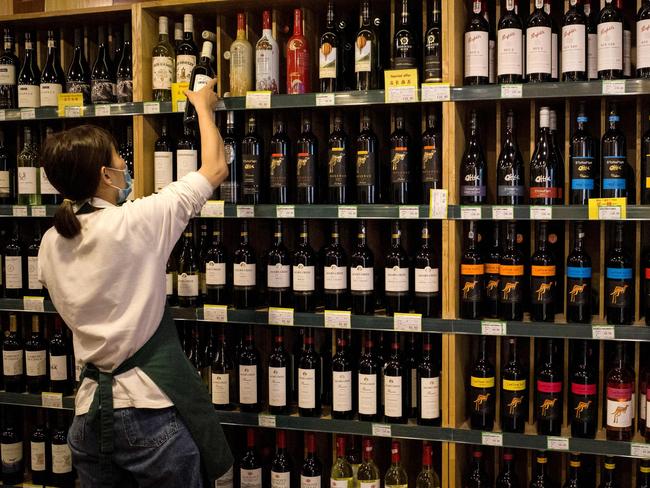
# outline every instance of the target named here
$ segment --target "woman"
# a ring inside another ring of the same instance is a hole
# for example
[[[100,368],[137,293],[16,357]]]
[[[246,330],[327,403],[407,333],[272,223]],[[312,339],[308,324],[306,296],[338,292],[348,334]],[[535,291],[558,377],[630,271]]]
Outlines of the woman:
[[[213,91],[215,79],[197,93],[186,92],[197,111],[201,136],[201,168],[152,196],[123,204],[133,185],[124,161],[117,154],[114,138],[101,128],[85,125],[52,135],[45,143],[42,164],[53,186],[66,198],[54,216],[54,226],[43,237],[39,254],[39,278],[48,289],[54,305],[73,332],[75,359],[83,365],[82,379],[75,401],[75,416],[69,432],[69,444],[82,487],[209,487],[232,466],[232,457],[205,387],[182,351],[174,324],[165,308],[165,267],[170,253],[185,227],[228,174],[222,139],[212,117],[217,98]]]

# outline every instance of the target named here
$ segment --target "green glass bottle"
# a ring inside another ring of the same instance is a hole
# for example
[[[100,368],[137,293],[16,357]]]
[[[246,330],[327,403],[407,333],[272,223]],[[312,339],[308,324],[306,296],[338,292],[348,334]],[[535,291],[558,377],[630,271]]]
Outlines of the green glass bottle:
[[[408,477],[406,472],[401,463],[400,443],[397,441],[392,441],[391,452],[391,465],[386,473],[384,482],[385,488],[408,488]]]

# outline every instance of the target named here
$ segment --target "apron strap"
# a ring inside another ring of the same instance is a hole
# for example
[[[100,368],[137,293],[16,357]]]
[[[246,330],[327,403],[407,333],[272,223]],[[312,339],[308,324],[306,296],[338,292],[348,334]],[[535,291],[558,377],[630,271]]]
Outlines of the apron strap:
[[[76,213],[78,215],[83,215],[92,213],[101,209],[98,208],[93,206],[90,202],[91,201],[86,201],[79,209]]]

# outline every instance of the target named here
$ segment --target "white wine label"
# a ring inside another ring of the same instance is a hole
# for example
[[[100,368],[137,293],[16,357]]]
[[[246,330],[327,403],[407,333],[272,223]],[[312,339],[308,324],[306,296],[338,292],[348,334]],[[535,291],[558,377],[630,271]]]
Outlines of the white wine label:
[[[305,266],[302,264],[296,265],[298,266],[293,266],[293,289],[296,291],[315,291],[315,266]]]
[[[352,411],[352,371],[340,372],[333,371],[332,374],[332,387],[333,402],[332,407],[334,411],[341,412]]]
[[[170,296],[174,294],[174,274],[172,273],[167,273],[166,276],[166,295]]]
[[[607,426],[619,428],[626,428],[632,426],[633,412],[633,401],[618,401],[607,399]]]
[[[22,461],[23,459],[23,442],[9,443],[5,443],[3,442],[0,446],[0,456],[3,468],[9,467],[11,471],[15,470]]]
[[[220,478],[216,480],[215,484],[215,488],[233,488],[234,482],[234,470],[232,465],[229,470]]]
[[[316,407],[316,369],[308,369],[298,368],[298,400],[299,408],[311,409]]]
[[[31,290],[41,290],[43,287],[38,278],[38,256],[27,256],[28,264],[28,288]]]
[[[30,444],[31,458],[31,471],[46,471],[46,448],[44,442],[33,442],[33,440]]]
[[[39,86],[35,85],[18,85],[18,108],[36,108],[40,107],[40,90]]]
[[[226,263],[215,263],[212,261],[206,262],[206,285],[212,285],[217,286],[226,284]]]
[[[523,56],[522,52],[523,44],[523,34],[521,29],[509,28],[498,30],[498,38],[497,69],[498,75],[514,74],[523,75]]]
[[[526,73],[544,73],[551,74],[552,56],[552,35],[550,27],[531,27],[526,30]]]
[[[269,288],[290,288],[291,271],[291,267],[288,265],[283,265],[279,263],[275,265],[267,265],[267,284]]]
[[[38,183],[39,181],[38,168],[34,167],[18,166],[17,170],[18,176],[18,194],[34,194],[38,193]]]
[[[44,168],[40,168],[40,190],[41,194],[58,195],[59,193],[50,182],[45,172]]]
[[[598,66],[598,71],[605,70],[623,70],[623,26],[621,22],[606,22],[597,25],[598,39],[598,52],[597,56]]]
[[[154,191],[157,192],[161,190],[173,181],[173,153],[166,151],[156,151],[154,154]]]
[[[384,400],[385,404],[385,415],[391,417],[402,417],[402,398],[403,394],[402,381],[402,376],[388,376],[384,375],[384,388],[385,396]]]
[[[9,289],[20,289],[23,287],[22,258],[19,256],[5,256],[5,278],[4,276],[5,287]]]
[[[190,83],[192,71],[196,64],[196,55],[178,55],[176,58],[176,83]],[[192,89],[196,92],[196,87]]]
[[[385,268],[385,288],[386,292],[409,292],[409,268],[401,268],[396,266],[391,268]]]
[[[42,83],[40,86],[40,105],[43,107],[51,107],[58,106],[58,95],[63,92],[63,88],[61,84],[47,83]]]
[[[16,70],[15,66],[8,64],[2,64],[0,67],[0,85],[9,85],[11,86],[16,85]]]
[[[420,383],[422,403],[420,407],[421,409],[421,416],[425,419],[434,419],[440,417],[440,380],[439,376],[434,378],[421,378]]]
[[[255,60],[256,90],[263,91],[269,90],[276,94],[278,93],[279,83],[279,55],[277,42],[268,40],[266,47],[256,48]]]
[[[198,297],[199,293],[199,278],[198,274],[194,274],[178,273],[178,295],[181,297]]]
[[[0,196],[5,196],[10,194],[11,188],[11,176],[10,171],[0,171]]]
[[[52,472],[56,474],[70,473],[72,470],[72,461],[70,448],[67,443],[65,444],[51,444],[52,454]]]
[[[212,391],[212,403],[216,405],[225,405],[230,403],[229,390],[230,386],[229,381],[229,377],[230,377],[228,373],[212,373],[211,377]]]
[[[197,170],[198,160],[198,155],[197,150],[179,149],[176,151],[177,161],[177,180],[181,179],[187,174],[193,172]]]
[[[341,479],[337,480],[330,478],[330,488],[351,488],[352,486],[352,478]]]
[[[636,54],[637,58],[636,67],[638,69],[646,68],[650,67],[650,20],[639,20],[636,25],[636,43],[637,41]],[[0,76],[0,84],[1,82],[1,74]]]
[[[256,282],[256,264],[248,264],[243,262],[241,263],[233,263],[233,278],[234,286],[255,286]]]
[[[203,74],[196,74],[193,87],[193,91],[198,91],[205,86],[206,86],[211,79],[211,77]]]
[[[439,290],[439,269],[427,266],[423,269],[417,268],[415,270],[415,293],[437,293]]]
[[[465,45],[465,56],[464,60],[465,66],[464,72],[465,77],[489,77],[489,37],[488,32],[476,31],[466,32],[464,37]]]
[[[287,386],[286,367],[273,367],[269,366],[268,370],[269,382],[269,406],[282,407],[287,405],[287,399],[286,390]]]
[[[67,371],[68,357],[64,355],[54,355],[50,354],[50,380],[55,381],[64,381],[68,379],[67,375]]]
[[[330,265],[332,266],[324,267],[324,290],[343,290],[347,289],[347,267],[343,267],[335,265]]]
[[[378,386],[377,381],[377,374],[365,374],[359,373],[358,378],[359,413],[365,415],[373,415],[377,414],[377,390]]]
[[[359,481],[359,488],[380,488],[380,480],[373,480],[371,481]]]
[[[174,61],[171,57],[163,56],[156,56],[152,58],[152,88],[155,90],[171,90],[174,74]]]
[[[359,36],[355,43],[355,73],[364,72],[370,72],[372,69],[373,60],[372,59],[372,41],[366,39],[365,37]]]
[[[319,79],[333,78],[337,78],[337,48],[328,43],[322,45],[319,51]]]
[[[279,472],[271,471],[271,488],[291,488],[291,472]]]
[[[41,350],[39,351],[25,351],[26,365],[26,373],[28,377],[44,376],[47,374],[46,367],[46,350]]]
[[[573,24],[562,27],[562,54],[561,58],[562,66],[562,73],[569,72],[582,72],[586,71],[586,26],[579,24]]]
[[[257,366],[253,365],[239,365],[239,395],[240,403],[245,404],[254,404],[258,402],[257,393]]]
[[[260,468],[249,470],[241,468],[240,471],[240,488],[262,488],[262,469]]]
[[[360,266],[350,268],[351,282],[351,291],[372,291],[374,288],[374,275],[372,267],[365,268]]]

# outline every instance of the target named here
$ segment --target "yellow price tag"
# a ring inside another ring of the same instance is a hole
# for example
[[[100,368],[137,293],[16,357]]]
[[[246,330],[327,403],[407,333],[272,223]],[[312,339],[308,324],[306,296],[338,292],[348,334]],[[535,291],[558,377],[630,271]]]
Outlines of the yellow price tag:
[[[588,215],[590,220],[622,220],[626,219],[626,208],[627,202],[626,198],[590,198],[588,205]]]
[[[62,93],[58,95],[58,115],[62,118],[65,114],[65,107],[83,107],[83,93]]]
[[[180,82],[176,83],[172,83],[172,111],[181,111],[179,107],[179,102],[186,102],[186,97],[184,91],[189,88],[189,82]]]

